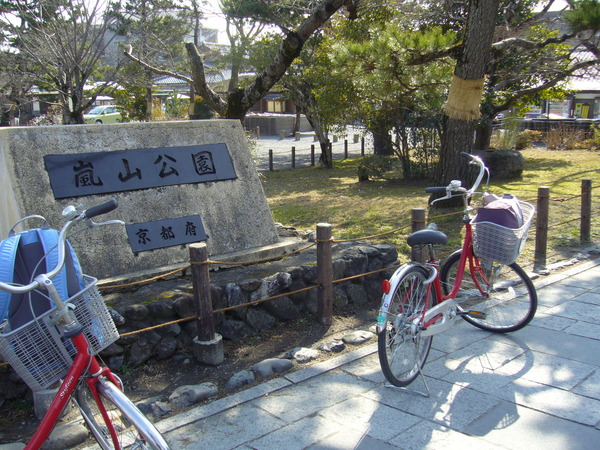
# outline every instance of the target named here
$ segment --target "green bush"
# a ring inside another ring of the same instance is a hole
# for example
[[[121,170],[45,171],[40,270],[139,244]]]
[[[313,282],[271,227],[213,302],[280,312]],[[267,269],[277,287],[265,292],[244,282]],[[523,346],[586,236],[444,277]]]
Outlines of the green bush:
[[[367,181],[374,178],[384,178],[384,173],[398,169],[399,162],[397,158],[392,156],[373,155],[371,156],[367,156],[361,159],[357,168],[357,173],[359,181]]]
[[[543,142],[543,132],[536,130],[524,130],[518,134],[515,143],[515,150],[521,150],[530,147],[533,143],[538,142]]]

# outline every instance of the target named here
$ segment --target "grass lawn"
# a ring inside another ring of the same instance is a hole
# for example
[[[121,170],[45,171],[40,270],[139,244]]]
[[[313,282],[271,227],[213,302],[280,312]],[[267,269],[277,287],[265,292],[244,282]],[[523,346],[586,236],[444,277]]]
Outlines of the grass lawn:
[[[411,209],[417,207],[427,207],[428,196],[423,189],[431,184],[428,180],[393,181],[379,180],[359,183],[357,177],[358,159],[337,162],[333,171],[318,167],[276,171],[264,174],[263,185],[275,221],[301,229],[314,229],[317,222],[331,223],[335,238],[358,238],[379,234],[409,225]],[[521,179],[491,181],[489,192],[500,194],[510,192],[535,205],[538,188],[542,186],[550,186],[550,224],[548,250],[548,264],[570,256],[572,250],[579,247],[579,221],[565,222],[580,216],[580,198],[565,200],[581,193],[581,179],[590,178],[595,189],[600,185],[600,152],[584,150],[553,151],[538,148],[521,151],[525,158],[525,169]],[[449,234],[451,241],[446,251],[453,251],[460,243],[459,229],[461,213],[447,217],[435,219],[441,230]],[[409,227],[399,232],[368,240],[394,245],[408,259],[408,248],[404,242]],[[600,237],[599,218],[600,207],[594,190],[592,212],[592,240],[597,243]],[[535,223],[530,232],[527,246],[519,261],[524,266],[532,265]],[[460,211],[436,208],[428,211],[430,217]]]

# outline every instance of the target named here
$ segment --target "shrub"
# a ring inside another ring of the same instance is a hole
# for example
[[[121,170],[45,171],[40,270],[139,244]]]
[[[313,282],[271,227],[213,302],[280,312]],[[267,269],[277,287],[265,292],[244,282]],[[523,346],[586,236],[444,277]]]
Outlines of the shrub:
[[[384,173],[397,169],[399,162],[397,158],[392,156],[373,155],[364,157],[359,163],[357,170],[357,173],[359,181],[367,181],[373,178],[384,178]]]
[[[585,138],[585,134],[582,130],[573,128],[563,124],[561,124],[549,130],[546,134],[545,139],[546,145],[548,149],[569,149],[578,148],[583,142]]]
[[[60,105],[53,105],[48,108],[47,114],[36,117],[29,121],[27,125],[30,126],[37,126],[58,125],[62,124],[62,109]]]
[[[525,130],[519,133],[518,133],[515,144],[515,150],[521,150],[530,147],[536,142],[543,142],[543,132],[536,130]]]

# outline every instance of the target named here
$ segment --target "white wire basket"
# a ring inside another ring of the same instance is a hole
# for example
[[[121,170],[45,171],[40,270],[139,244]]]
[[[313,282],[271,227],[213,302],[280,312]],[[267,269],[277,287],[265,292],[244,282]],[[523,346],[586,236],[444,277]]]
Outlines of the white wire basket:
[[[475,222],[476,218],[471,221],[473,236],[473,247],[475,255],[481,259],[491,260],[508,265],[514,263],[524,247],[529,229],[536,209],[530,203],[519,201],[519,205],[523,215],[523,225],[519,228],[515,229],[506,227],[490,222]]]
[[[42,390],[54,384],[66,375],[72,364],[76,351],[70,339],[62,337],[60,330],[52,324],[52,315],[55,310],[51,310],[15,330],[10,331],[6,320],[0,326],[0,352],[4,358],[33,391]],[[97,279],[84,275],[86,287],[67,301],[71,306],[78,321],[84,328],[83,332],[90,345],[92,354],[97,354],[118,339],[119,335],[115,325],[102,297],[96,285]]]

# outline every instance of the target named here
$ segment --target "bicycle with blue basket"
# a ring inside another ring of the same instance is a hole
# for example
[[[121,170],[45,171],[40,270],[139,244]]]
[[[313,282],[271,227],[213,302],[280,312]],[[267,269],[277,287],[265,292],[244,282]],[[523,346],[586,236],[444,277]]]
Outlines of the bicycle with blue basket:
[[[169,449],[168,444],[157,429],[129,399],[123,392],[123,383],[110,369],[102,364],[96,355],[117,340],[119,336],[111,316],[97,287],[97,280],[82,273],[77,257],[66,238],[73,227],[78,224],[90,227],[124,223],[116,219],[95,224],[91,219],[114,210],[118,202],[112,201],[87,209],[70,206],[63,211],[64,224],[60,231],[50,228],[42,216],[31,216],[21,220],[11,231],[0,247],[0,344],[0,353],[34,392],[58,386],[55,396],[37,430],[25,448],[38,450],[51,434],[68,403],[73,400],[93,436],[102,449]],[[16,233],[15,227],[26,220],[43,218],[44,224],[39,228]]]

